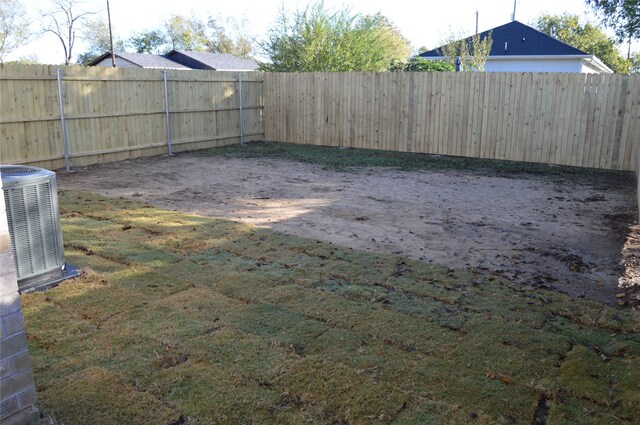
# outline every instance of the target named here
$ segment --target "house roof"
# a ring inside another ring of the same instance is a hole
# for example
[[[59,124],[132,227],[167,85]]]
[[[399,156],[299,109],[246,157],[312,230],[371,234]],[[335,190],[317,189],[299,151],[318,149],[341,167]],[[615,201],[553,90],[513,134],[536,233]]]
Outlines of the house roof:
[[[196,52],[177,50],[173,50],[165,55],[167,58],[180,63],[190,68],[197,69],[210,69],[222,71],[241,71],[253,71],[259,68],[258,62],[253,59],[242,59],[230,54],[220,53]]]
[[[181,64],[173,61],[161,55],[145,54],[136,53],[116,52],[115,56],[143,68],[172,69],[191,69]],[[88,66],[94,66],[96,65],[105,59],[110,57],[112,53],[108,52],[88,63]]]
[[[491,51],[489,57],[519,56],[578,56],[591,57],[591,55],[554,38],[529,26],[516,21],[513,21],[508,23],[480,33],[480,36],[483,40],[491,31],[491,36],[493,41]],[[439,51],[441,47],[420,54],[421,57],[436,57],[443,56]],[[470,41],[472,37],[468,37],[466,40]]]

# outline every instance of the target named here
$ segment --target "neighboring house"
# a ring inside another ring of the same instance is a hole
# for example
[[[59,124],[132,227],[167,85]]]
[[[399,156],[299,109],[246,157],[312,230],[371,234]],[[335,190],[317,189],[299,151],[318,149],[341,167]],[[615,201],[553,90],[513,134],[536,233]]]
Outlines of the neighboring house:
[[[165,55],[160,55],[118,52],[115,53],[117,67],[135,67],[155,69],[211,70],[224,71],[253,71],[258,70],[259,66],[258,62],[253,59],[242,59],[230,54],[199,52],[193,52],[174,50]],[[89,63],[88,66],[97,66],[112,67],[111,53],[107,52]]]
[[[584,52],[520,22],[513,21],[507,24],[480,33],[480,38],[485,38],[490,32],[493,41],[491,51],[486,61],[484,71],[489,72],[559,72],[582,73],[612,73],[614,72],[595,56]],[[427,59],[443,59],[439,47],[430,51],[425,52],[419,55]]]
[[[242,59],[230,54],[222,53],[193,52],[177,50],[173,50],[164,56],[169,59],[193,69],[228,71],[254,71],[258,69],[259,65],[257,61],[253,59]]]
[[[145,54],[134,53],[116,52],[115,57],[116,67],[134,67],[156,69],[179,69],[188,70],[189,68],[179,63],[173,61],[161,55]],[[108,52],[88,63],[88,66],[96,66],[111,67],[112,63],[111,52]]]

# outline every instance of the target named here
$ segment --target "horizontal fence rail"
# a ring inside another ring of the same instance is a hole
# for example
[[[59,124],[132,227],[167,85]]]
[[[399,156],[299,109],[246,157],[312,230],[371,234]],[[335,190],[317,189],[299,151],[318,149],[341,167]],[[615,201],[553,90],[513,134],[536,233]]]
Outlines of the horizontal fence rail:
[[[265,121],[265,139],[285,142],[464,156],[621,170],[634,170],[640,143],[640,76],[554,73],[425,73],[304,73],[290,74],[270,73],[264,75]]]
[[[79,67],[61,67],[62,109],[60,105],[56,66],[30,65],[5,65],[0,71],[0,163],[29,164],[56,170],[65,166],[65,145],[63,123],[66,128],[67,158],[72,167],[167,153],[169,140],[174,152],[219,146],[241,142],[241,127],[246,140],[264,140],[262,78],[260,73],[219,72],[213,71],[167,71],[167,84],[169,123],[167,127],[163,70],[131,68]],[[243,126],[240,122],[240,103],[243,110]],[[242,81],[242,103],[240,97],[239,76]]]
[[[77,166],[167,153],[169,141],[174,152],[238,143],[243,132],[245,140],[262,140],[476,157],[633,171],[640,156],[640,75],[493,73],[239,73],[208,71],[166,71],[170,118],[167,126],[163,71],[133,68],[61,67],[63,106],[61,111],[55,66],[11,65],[0,68],[0,163],[32,164],[52,169],[65,167],[64,135],[61,118],[64,113],[69,164]]]

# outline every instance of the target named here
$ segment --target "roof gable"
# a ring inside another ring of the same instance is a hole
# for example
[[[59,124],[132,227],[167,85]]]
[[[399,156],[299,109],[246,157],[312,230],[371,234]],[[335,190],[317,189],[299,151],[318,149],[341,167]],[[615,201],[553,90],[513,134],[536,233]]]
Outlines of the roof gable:
[[[493,41],[491,49],[490,56],[548,56],[581,55],[586,57],[590,55],[582,51],[518,21],[511,22],[480,33],[480,36],[483,40],[491,31],[491,36]],[[443,56],[439,51],[441,47],[420,54],[421,57],[436,57]],[[471,36],[464,40],[471,41]]]
[[[116,52],[115,56],[126,61],[142,68],[171,69],[190,69],[190,68],[169,59],[161,55],[146,54],[136,53]],[[111,57],[111,53],[107,52],[90,62],[87,66],[95,66],[105,59]]]

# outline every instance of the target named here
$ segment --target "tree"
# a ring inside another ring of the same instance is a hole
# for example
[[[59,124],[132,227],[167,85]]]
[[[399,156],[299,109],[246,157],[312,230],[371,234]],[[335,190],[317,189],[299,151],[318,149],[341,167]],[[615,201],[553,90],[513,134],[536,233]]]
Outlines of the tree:
[[[29,36],[28,28],[29,24],[24,6],[20,0],[0,0],[0,63],[3,63],[6,56],[28,40]]]
[[[638,39],[640,38],[640,2],[637,0],[585,0],[601,17],[604,25],[614,30],[619,41]]]
[[[640,73],[640,52],[635,52],[630,54],[630,68],[629,72],[632,73]]]
[[[484,71],[484,66],[490,53],[493,41],[490,31],[484,38],[479,33],[467,38],[460,38],[451,33],[439,50],[440,55],[444,56],[444,61],[451,65],[455,69],[457,60],[460,60],[460,71]]]
[[[253,51],[252,41],[247,37],[248,21],[244,20],[239,22],[232,18],[225,19],[218,17],[209,17],[206,23],[197,17],[193,16],[173,15],[164,23],[163,28],[158,28],[135,34],[128,39],[128,43],[135,52],[156,54],[165,53],[171,50],[202,51],[217,53],[229,53],[241,57],[249,57]]]
[[[99,56],[111,50],[108,26],[104,20],[100,19],[97,19],[92,21],[87,22],[84,27],[81,34],[83,39],[88,41],[89,47],[84,53],[78,55],[77,62],[79,64],[86,65]],[[127,45],[123,40],[115,39],[114,42],[114,51],[123,51]]]
[[[390,71],[423,72],[451,72],[455,71],[455,66],[453,66],[448,62],[441,60],[428,59],[417,56],[409,59],[406,63],[401,61],[395,61],[392,65]]]
[[[210,17],[207,24],[209,31],[207,38],[207,51],[215,53],[228,53],[243,58],[249,58],[253,52],[253,44],[249,37],[245,35],[249,33],[249,23],[245,18],[239,22],[232,18],[227,18],[223,25],[223,19],[219,17],[216,18]]]
[[[198,18],[194,16],[190,17],[179,15],[172,15],[165,23],[165,28],[168,40],[172,49],[176,50],[197,51],[206,51],[208,39],[206,32],[206,25]]]
[[[589,23],[582,24],[578,15],[568,14],[561,15],[540,15],[532,25],[541,31],[553,36],[561,41],[585,52],[596,56],[616,73],[627,73],[630,65],[617,49],[617,43],[606,35],[603,30]]]
[[[223,19],[210,17],[206,23],[194,16],[173,15],[164,24],[164,28],[155,29],[135,34],[128,39],[129,45],[138,53],[149,53],[156,54],[165,53],[173,49],[192,51],[205,51],[215,53],[229,53],[241,57],[249,57],[253,51],[252,41],[246,36],[249,23],[245,20],[239,22],[232,18]]]
[[[136,53],[160,54],[166,51],[168,39],[166,33],[160,29],[156,30],[152,30],[135,34],[128,39],[128,43],[132,46]]]
[[[52,8],[49,12],[41,12],[43,19],[43,31],[54,34],[62,44],[65,56],[65,65],[69,65],[71,61],[73,49],[75,45],[77,26],[88,16],[98,12],[82,11],[81,6],[81,1],[77,0],[51,0]]]
[[[263,65],[262,69],[279,72],[348,71],[387,71],[394,59],[405,59],[409,52],[409,44],[395,27],[382,15],[364,16],[351,13],[348,8],[332,12],[327,9],[321,1],[308,6],[302,11],[296,10],[291,17],[284,9],[280,9],[275,24],[268,30],[267,37],[259,45],[263,53],[270,59],[270,63]]]
[[[372,33],[369,37],[372,42],[379,46],[380,63],[384,66],[384,71],[388,70],[394,60],[405,59],[410,53],[410,43],[401,33],[399,29],[386,17],[379,13],[375,15],[363,17],[364,27],[372,29]]]

